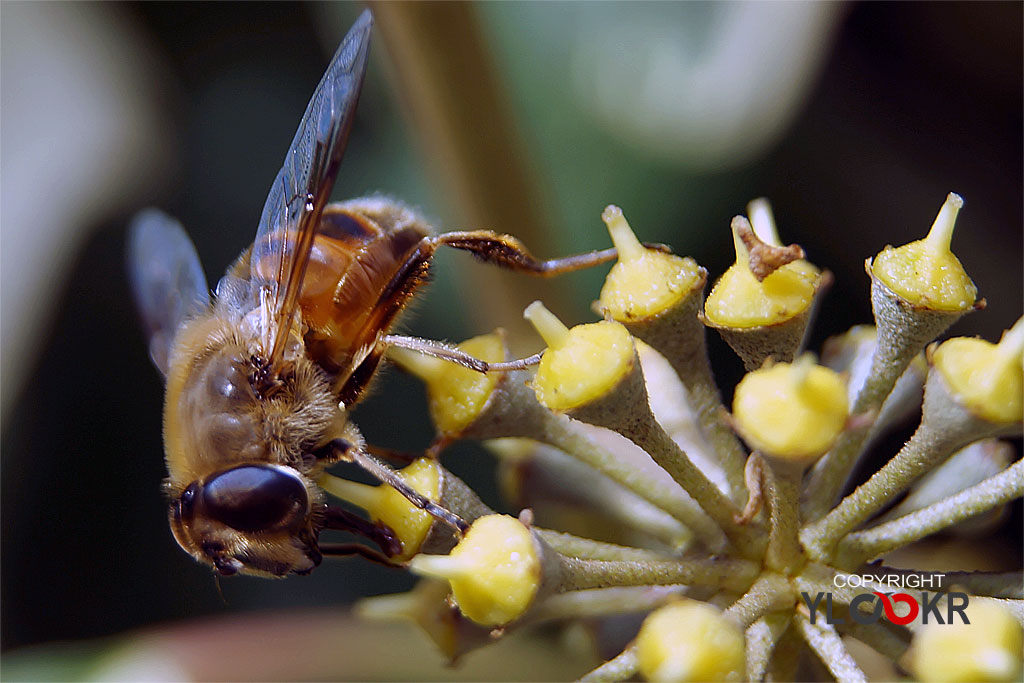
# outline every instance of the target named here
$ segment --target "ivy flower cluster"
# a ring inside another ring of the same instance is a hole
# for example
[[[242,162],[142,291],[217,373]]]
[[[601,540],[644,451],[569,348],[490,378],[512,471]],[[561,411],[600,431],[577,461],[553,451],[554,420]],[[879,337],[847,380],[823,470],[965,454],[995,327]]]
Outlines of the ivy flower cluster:
[[[882,556],[930,535],[989,515],[1024,493],[1024,463],[1003,440],[1022,433],[1024,322],[1018,320],[997,342],[959,337],[931,343],[962,316],[985,305],[950,245],[961,198],[950,193],[925,238],[867,258],[875,326],[859,326],[827,343],[820,360],[801,349],[808,325],[832,276],[806,260],[802,248],[780,243],[768,202],[756,199],[731,225],[737,259],[705,296],[708,272],[693,260],[641,244],[618,207],[610,206],[601,215],[619,255],[594,305],[602,320],[569,328],[537,301],[524,314],[548,347],[536,369],[484,374],[401,349],[391,359],[424,381],[438,437],[430,454],[399,470],[404,482],[466,523],[435,519],[389,488],[355,484],[324,473],[319,482],[327,492],[364,509],[398,538],[402,549],[389,560],[423,577],[411,593],[367,599],[358,608],[365,617],[413,619],[452,661],[510,631],[549,622],[643,613],[642,624],[617,655],[582,677],[586,680],[792,680],[814,657],[839,681],[867,680],[848,645],[853,638],[920,680],[1020,680],[1024,585],[1021,572],[946,572],[933,590],[941,604],[966,595],[969,623],[929,624],[926,611],[896,601],[896,615],[919,614],[915,619],[854,618],[880,614],[877,601],[857,599],[862,593],[901,593],[899,578],[933,573],[883,565]],[[498,458],[501,484],[519,516],[497,514],[436,457],[445,446],[459,439],[481,440]],[[921,423],[909,441],[864,483],[842,498],[852,471],[877,437],[921,405]],[[712,375],[705,344],[706,327],[714,329],[738,353],[747,370],[727,411]],[[501,330],[463,342],[458,348],[489,363],[510,359]],[[829,595],[829,619],[806,596]]]

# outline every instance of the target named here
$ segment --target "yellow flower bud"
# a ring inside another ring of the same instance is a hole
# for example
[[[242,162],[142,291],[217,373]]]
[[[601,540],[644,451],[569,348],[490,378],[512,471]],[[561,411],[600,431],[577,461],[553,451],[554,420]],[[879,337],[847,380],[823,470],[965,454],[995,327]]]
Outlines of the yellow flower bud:
[[[747,374],[737,387],[734,396],[733,411],[739,431],[750,446],[769,456],[797,460],[810,459],[825,454],[842,430],[849,415],[845,384],[838,373],[814,363],[812,357],[806,354],[792,364],[780,363]]]
[[[375,522],[382,522],[392,529],[402,544],[402,552],[393,559],[399,562],[406,561],[418,552],[429,532],[434,519],[430,514],[417,508],[395,489],[388,485],[372,486],[336,477],[325,473],[320,476],[317,483],[328,493],[363,508]],[[417,492],[433,500],[438,500],[440,483],[439,464],[433,459],[424,457],[418,459],[400,471],[402,478]]]
[[[610,391],[634,369],[635,355],[632,337],[622,324],[609,321],[580,325],[568,329],[539,302],[535,302],[526,309],[525,315],[549,345],[541,361],[534,383],[534,388],[538,401],[552,410],[561,412],[571,410],[601,398]]]
[[[1022,676],[1022,649],[1024,642],[1021,626],[1006,609],[990,603],[974,602],[967,607],[966,614],[971,623],[965,624],[957,620],[950,624],[928,624],[915,636],[910,653],[910,667],[916,677],[925,682],[964,681],[1020,681]]]
[[[963,204],[962,197],[950,192],[926,238],[897,248],[887,247],[874,258],[871,267],[872,274],[890,289],[911,304],[924,308],[941,311],[966,311],[974,306],[978,290],[950,248],[950,243],[957,215]]]
[[[650,318],[672,308],[702,283],[702,276],[699,266],[692,258],[686,258],[644,247],[635,236],[618,206],[607,206],[602,215],[619,255],[618,261],[608,274],[600,294],[600,304],[617,321],[625,322]]]
[[[932,362],[942,375],[952,393],[975,415],[993,423],[1011,423],[1021,421],[1024,416],[1022,397],[1024,390],[1024,318],[1005,333],[998,345],[977,338],[953,338],[939,345],[932,356]]]
[[[724,616],[715,608],[706,604],[688,600],[660,608],[648,616],[643,623],[636,640],[639,669],[646,679],[652,681],[741,681],[745,675],[745,647],[743,633],[737,625]]]
[[[733,235],[737,261],[719,278],[705,302],[705,316],[712,324],[734,328],[749,328],[776,325],[791,319],[808,309],[814,299],[817,275],[809,275],[809,271],[803,266],[789,263],[778,268],[759,282],[750,268],[749,252],[738,234],[738,225],[734,220]]]
[[[521,616],[531,604],[540,586],[541,576],[541,548],[531,533],[519,520],[506,515],[489,515],[477,519],[449,555],[418,555],[410,561],[410,568],[419,574],[449,580],[455,601],[463,614],[476,623],[487,626],[502,626]]]
[[[501,373],[481,373],[438,358],[426,356],[410,350],[393,348],[389,350],[389,356],[404,369],[420,378],[426,385],[431,415],[438,430],[443,434],[458,434],[471,424],[485,407],[500,378]],[[505,349],[501,333],[492,333],[472,338],[458,345],[459,349],[481,360],[489,362],[500,362],[505,360]]]

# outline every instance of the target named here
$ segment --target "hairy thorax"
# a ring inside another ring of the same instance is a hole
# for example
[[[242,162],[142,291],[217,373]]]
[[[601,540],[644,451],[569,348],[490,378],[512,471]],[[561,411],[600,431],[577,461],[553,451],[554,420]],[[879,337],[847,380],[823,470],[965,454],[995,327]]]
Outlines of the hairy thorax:
[[[332,423],[339,419],[337,407],[323,373],[297,347],[286,369],[272,386],[257,388],[259,361],[255,354],[257,345],[244,328],[215,308],[210,315],[193,320],[182,331],[169,367],[164,428],[171,489],[177,489],[212,473],[238,464],[264,462],[291,466],[301,471],[308,469],[308,454],[326,435]]]

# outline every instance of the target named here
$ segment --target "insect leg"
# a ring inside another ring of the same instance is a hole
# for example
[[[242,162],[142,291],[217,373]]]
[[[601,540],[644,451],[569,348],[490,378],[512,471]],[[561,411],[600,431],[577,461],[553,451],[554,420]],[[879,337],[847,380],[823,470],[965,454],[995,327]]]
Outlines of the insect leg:
[[[390,567],[402,566],[394,563],[384,554],[369,547],[356,543],[339,543],[335,544],[321,544],[319,548],[322,554],[326,556],[343,556],[358,555],[370,561]]]
[[[383,357],[384,346],[379,343],[355,369],[336,392],[339,402],[345,405],[353,405],[358,402],[369,387],[375,375],[378,366]]]
[[[387,557],[399,554],[402,550],[401,542],[390,527],[373,523],[354,513],[339,507],[330,506],[325,510],[324,529],[347,531],[364,537],[378,545]],[[322,553],[324,546],[319,546]]]
[[[487,230],[475,230],[445,233],[428,239],[436,245],[445,245],[458,249],[469,251],[482,261],[495,264],[510,270],[543,277],[550,277],[591,267],[612,261],[617,257],[617,250],[612,248],[555,259],[541,260],[533,256],[517,238]],[[663,245],[648,244],[644,246],[664,251],[671,251]]]
[[[406,483],[400,474],[375,457],[363,451],[344,439],[334,439],[324,448],[333,448],[342,452],[344,458],[356,464],[385,484],[389,485],[406,498],[413,505],[462,533],[468,530],[469,524],[458,515],[450,511],[416,491]]]
[[[424,456],[424,453],[414,453],[365,444],[364,447],[367,452],[379,458],[386,460],[396,461],[407,464],[411,463]]]
[[[464,352],[457,348],[438,341],[400,335],[386,335],[381,338],[382,343],[392,346],[412,350],[430,356],[442,359],[482,373],[494,371],[504,371],[525,369],[539,363],[543,353],[538,353],[526,358],[502,362],[489,362],[481,360]]]

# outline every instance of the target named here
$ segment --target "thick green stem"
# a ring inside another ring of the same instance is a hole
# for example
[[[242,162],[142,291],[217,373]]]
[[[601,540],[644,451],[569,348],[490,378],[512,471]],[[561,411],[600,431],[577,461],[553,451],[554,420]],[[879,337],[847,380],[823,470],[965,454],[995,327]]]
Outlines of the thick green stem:
[[[962,447],[976,440],[1004,431],[1005,427],[984,421],[969,414],[950,394],[939,373],[933,369],[930,374],[926,390],[922,421],[914,435],[892,459],[823,518],[805,528],[801,533],[801,539],[810,556],[820,560],[829,560],[840,539],[875,514],[920,477],[943,462]]]
[[[569,413],[573,418],[598,426],[610,429],[627,438],[642,449],[682,487],[725,534],[738,553],[749,558],[760,557],[764,539],[753,528],[742,526],[736,520],[740,512],[735,504],[699,469],[656,420],[650,408],[644,379],[638,359],[634,352],[632,368],[609,390],[598,398],[572,409]]]
[[[776,613],[763,616],[747,628],[745,633],[746,649],[746,673],[748,681],[764,681],[777,644],[789,626],[791,614]]]
[[[747,455],[735,433],[724,418],[724,408],[720,394],[707,363],[706,351],[703,351],[704,365],[697,364],[698,371],[689,377],[684,377],[674,362],[673,365],[688,390],[691,406],[695,411],[701,430],[719,459],[728,480],[731,491],[737,494],[743,491],[743,470]]]
[[[724,613],[742,627],[746,628],[770,612],[791,609],[794,603],[795,596],[787,579],[779,574],[763,573],[742,597],[726,609]]]
[[[847,618],[847,623],[839,630],[862,642],[894,662],[898,662],[909,647],[909,632],[904,628],[892,625],[887,622],[863,623]],[[845,617],[849,617],[847,609]]]
[[[616,561],[596,560],[562,557],[560,588],[563,591],[622,586],[685,584],[710,586],[741,591],[746,590],[756,578],[759,568],[755,563],[741,560],[687,559],[668,561]]]
[[[639,496],[670,514],[693,531],[695,535],[712,548],[719,546],[722,538],[721,533],[698,502],[681,494],[680,490],[669,482],[654,477],[629,462],[602,448],[573,425],[567,418],[548,413],[551,419],[545,419],[542,435],[546,442],[561,449],[602,473]]]
[[[527,614],[517,625],[556,620],[597,617],[626,613],[647,612],[684,593],[686,586],[680,585],[665,585],[661,586],[637,586],[593,589],[572,591],[549,596]]]
[[[967,311],[952,312],[936,311],[914,306],[890,290],[871,274],[871,260],[866,265],[872,277],[871,296],[877,331],[877,343],[870,372],[854,403],[851,414],[863,414],[878,410],[912,360],[930,342]],[[841,435],[829,453],[818,464],[812,474],[806,510],[807,519],[816,520],[829,509],[842,490],[870,433],[870,425],[863,425]]]
[[[545,210],[544,185],[520,137],[500,69],[494,67],[494,51],[478,7],[468,3],[382,2],[374,4],[374,16],[391,64],[393,92],[403,102],[425,162],[433,169],[430,177],[446,195],[458,221],[472,227],[485,226],[501,233],[513,233],[539,251],[560,233]],[[536,278],[520,278],[513,285],[494,268],[465,269],[464,290],[496,294],[485,306],[470,306],[466,312],[484,330],[515,321],[529,302],[543,295],[552,305],[567,296],[567,288],[550,287]]]
[[[703,510],[676,485],[642,470],[629,461],[604,448],[584,433],[582,426],[563,415],[556,415],[538,402],[533,391],[527,384],[529,374],[522,371],[510,373],[503,379],[501,400],[492,400],[481,417],[461,436],[468,438],[485,439],[515,437],[529,438],[559,449],[603,474],[638,496],[677,519],[693,532],[695,536],[712,549],[720,548],[724,542],[722,532]]]
[[[674,309],[651,319],[636,321],[622,321],[633,335],[650,345],[667,360],[686,389],[701,430],[718,458],[728,482],[731,495],[735,501],[744,492],[743,473],[746,454],[735,433],[723,418],[723,406],[720,393],[714,380],[706,348],[706,330],[697,316],[702,305],[706,273],[701,268],[702,277],[699,285]]]
[[[635,644],[630,644],[617,656],[583,676],[580,680],[586,682],[605,682],[624,681],[631,678],[638,672],[638,662]]]
[[[798,537],[800,521],[799,516],[800,487],[805,465],[768,457],[764,470],[765,474],[770,524],[770,533],[765,563],[768,568],[784,573],[790,573],[803,561],[804,555]]]
[[[534,527],[534,531],[553,549],[565,556],[596,560],[651,561],[671,561],[671,556],[649,550],[619,545],[576,536],[562,532]]]
[[[1024,494],[1024,461],[1019,461],[1003,472],[957,494],[908,515],[863,531],[852,533],[840,542],[836,560],[842,566],[855,566],[866,560],[906,545],[954,524],[1008,502]]]
[[[834,627],[820,620],[815,624],[811,624],[808,618],[802,613],[796,613],[794,620],[795,626],[806,642],[828,668],[838,681],[845,683],[867,682],[867,678],[846,649]]]
[[[739,509],[687,456],[656,421],[645,400],[641,406],[635,403],[626,410],[624,406],[621,412],[627,413],[619,423],[611,427],[646,451],[656,463],[668,472],[718,525],[739,553],[747,557],[756,557],[763,546],[763,538],[752,528],[738,524]]]

